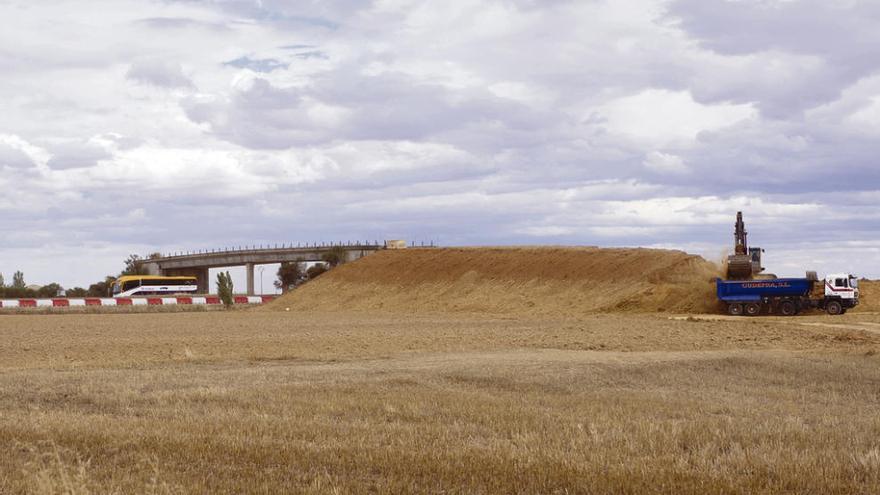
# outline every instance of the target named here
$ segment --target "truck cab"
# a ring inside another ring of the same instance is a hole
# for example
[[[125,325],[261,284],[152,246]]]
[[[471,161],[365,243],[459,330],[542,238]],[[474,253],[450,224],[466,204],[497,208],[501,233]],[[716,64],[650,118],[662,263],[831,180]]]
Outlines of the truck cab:
[[[832,314],[840,314],[845,313],[847,309],[855,307],[859,302],[859,284],[858,278],[850,274],[830,274],[825,277],[824,284],[824,305],[826,310]]]

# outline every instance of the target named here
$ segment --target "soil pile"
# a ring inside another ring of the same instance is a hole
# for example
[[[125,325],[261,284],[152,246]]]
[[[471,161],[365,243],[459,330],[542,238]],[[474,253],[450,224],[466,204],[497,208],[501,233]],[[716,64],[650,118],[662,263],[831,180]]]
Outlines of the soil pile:
[[[860,280],[859,286],[860,296],[859,306],[855,307],[855,311],[862,312],[880,312],[880,281],[874,280]]]
[[[720,274],[719,267],[699,257],[678,251],[643,249],[548,248],[460,248],[396,250],[382,251],[337,268],[269,305],[266,310],[325,311],[355,310],[411,313],[452,312],[506,315],[548,316],[573,316],[601,312],[717,312],[713,280]]]

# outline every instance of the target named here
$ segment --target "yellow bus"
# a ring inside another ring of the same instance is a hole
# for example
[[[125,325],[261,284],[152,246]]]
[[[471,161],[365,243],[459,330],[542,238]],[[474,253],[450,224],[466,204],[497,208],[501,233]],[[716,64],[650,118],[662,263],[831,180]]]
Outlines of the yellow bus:
[[[128,276],[122,276],[115,280],[112,286],[112,297],[125,297],[147,295],[192,294],[198,291],[197,281],[196,277],[185,276],[175,277],[140,275],[132,275]]]

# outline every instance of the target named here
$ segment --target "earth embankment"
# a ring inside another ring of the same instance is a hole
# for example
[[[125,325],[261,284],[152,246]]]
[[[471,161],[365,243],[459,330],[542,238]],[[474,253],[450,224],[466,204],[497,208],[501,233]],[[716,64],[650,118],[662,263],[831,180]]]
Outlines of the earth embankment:
[[[518,248],[456,248],[391,250],[378,252],[355,262],[337,268],[270,304],[267,310],[318,311],[372,311],[412,313],[451,312],[527,316],[573,316],[602,312],[717,312],[713,281],[720,273],[719,267],[700,257],[677,251],[634,248],[605,249],[601,248],[522,247]]]

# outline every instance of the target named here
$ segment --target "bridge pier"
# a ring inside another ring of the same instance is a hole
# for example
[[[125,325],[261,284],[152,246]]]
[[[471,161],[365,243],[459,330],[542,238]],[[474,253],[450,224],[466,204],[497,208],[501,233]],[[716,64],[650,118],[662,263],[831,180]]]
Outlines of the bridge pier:
[[[247,295],[251,296],[255,295],[254,285],[254,279],[255,275],[254,273],[255,263],[247,263],[246,265]]]
[[[208,294],[210,291],[210,276],[208,267],[201,269],[197,269],[195,274],[197,278],[198,292],[200,294]]]

